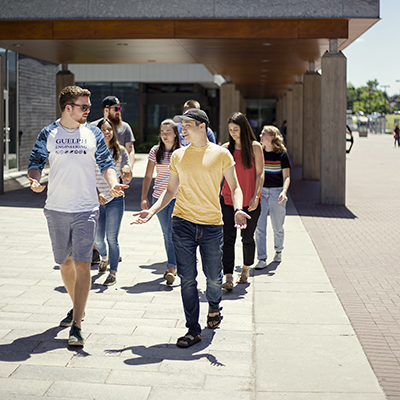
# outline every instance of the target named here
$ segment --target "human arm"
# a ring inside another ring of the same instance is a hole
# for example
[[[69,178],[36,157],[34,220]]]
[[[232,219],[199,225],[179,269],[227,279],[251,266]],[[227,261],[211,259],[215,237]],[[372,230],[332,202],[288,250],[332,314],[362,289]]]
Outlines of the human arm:
[[[100,205],[103,205],[107,203],[108,201],[108,200],[105,195],[102,194],[96,186],[97,195],[98,193],[98,198]]]
[[[133,216],[138,217],[130,224],[142,224],[148,222],[154,215],[165,207],[175,196],[179,186],[179,176],[171,171],[167,188],[161,195],[155,204],[148,210],[142,210],[141,212],[133,214]]]
[[[31,152],[29,160],[28,171],[28,177],[30,182],[30,186],[31,190],[37,193],[42,192],[45,188],[45,186],[40,184],[41,174],[42,171],[45,166],[49,156],[49,152],[47,149],[47,140],[49,132],[49,129],[45,128],[40,133]]]
[[[30,180],[30,186],[31,190],[37,193],[38,193],[42,192],[45,188],[46,186],[40,184],[41,174],[41,172],[39,170],[35,169],[30,169],[28,172],[29,182]]]
[[[290,185],[290,168],[284,168],[283,170],[282,168],[283,182],[283,188],[278,198],[278,203],[281,204],[285,201],[287,192]]]
[[[264,163],[263,152],[261,144],[255,141],[253,143],[253,148],[256,174],[255,191],[253,198],[250,201],[248,210],[250,212],[255,210],[258,206],[260,198],[260,194],[264,183]]]
[[[130,186],[123,184],[119,184],[117,176],[117,174],[114,168],[106,168],[108,169],[104,169],[102,176],[110,188],[110,194],[114,197],[119,197],[123,195],[124,193],[124,189],[128,188]]]
[[[234,165],[233,165],[223,174],[231,190],[233,204],[234,210],[239,210],[235,212],[234,218],[235,222],[235,227],[241,229],[246,229],[247,225],[247,219],[252,219],[249,215],[242,210],[243,204],[243,194],[238,181]]]
[[[142,210],[146,210],[149,209],[148,193],[152,179],[155,165],[156,165],[154,161],[148,160],[147,166],[144,178],[143,179],[142,187],[141,202],[141,206]]]
[[[129,156],[126,149],[122,146],[120,146],[120,151],[121,151],[120,155],[121,165],[121,175],[122,183],[125,184],[129,184],[132,179],[132,170],[130,166]]]
[[[131,168],[131,170],[133,170],[133,166],[135,161],[135,151],[134,146],[132,140],[131,142],[127,142],[125,143],[125,147],[129,155],[129,161]]]

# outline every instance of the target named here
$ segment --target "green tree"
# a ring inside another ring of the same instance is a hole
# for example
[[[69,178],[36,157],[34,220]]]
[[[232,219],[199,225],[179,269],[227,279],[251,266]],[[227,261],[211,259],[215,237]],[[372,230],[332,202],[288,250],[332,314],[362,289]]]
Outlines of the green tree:
[[[352,109],[353,112],[361,111],[366,114],[370,114],[376,112],[385,114],[391,111],[389,104],[389,100],[387,94],[381,90],[378,89],[379,83],[376,79],[367,81],[367,86],[356,88],[350,83],[348,84],[347,95],[348,109]],[[351,108],[349,107],[351,104]]]

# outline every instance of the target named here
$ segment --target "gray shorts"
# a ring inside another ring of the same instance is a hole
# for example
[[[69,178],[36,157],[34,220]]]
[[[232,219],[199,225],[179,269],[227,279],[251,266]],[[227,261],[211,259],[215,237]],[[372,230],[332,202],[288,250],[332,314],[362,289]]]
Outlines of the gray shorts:
[[[44,209],[44,213],[47,219],[48,228],[52,246],[55,261],[58,265],[66,262],[68,258],[71,254],[74,261],[92,262],[93,249],[97,228],[97,223],[99,212],[98,210],[89,212],[69,213]]]

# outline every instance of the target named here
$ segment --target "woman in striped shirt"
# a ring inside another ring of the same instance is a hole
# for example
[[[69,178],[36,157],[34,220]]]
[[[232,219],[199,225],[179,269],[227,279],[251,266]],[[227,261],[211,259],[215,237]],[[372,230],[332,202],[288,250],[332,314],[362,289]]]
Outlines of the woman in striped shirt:
[[[103,285],[109,286],[115,284],[120,254],[118,239],[118,235],[125,207],[124,196],[115,198],[110,195],[108,186],[102,176],[98,167],[96,167],[96,184],[100,206],[99,212],[98,227],[95,240],[96,247],[100,254],[101,258],[98,269],[99,274],[106,273],[108,263],[110,266],[110,272]],[[129,157],[126,149],[118,143],[116,132],[110,120],[105,118],[100,120],[97,126],[103,132],[106,143],[114,160],[115,168],[120,181],[125,184],[129,184],[132,178],[132,173],[129,161]]]
[[[170,119],[165,119],[160,126],[160,137],[159,144],[152,147],[149,154],[147,167],[142,186],[141,205],[141,209],[149,209],[148,193],[153,176],[154,168],[156,168],[156,176],[153,188],[152,205],[156,202],[164,190],[167,188],[170,174],[169,167],[171,156],[173,151],[180,147],[179,134],[176,124]],[[164,274],[167,284],[172,285],[175,279],[176,273],[176,262],[172,240],[171,221],[171,217],[175,203],[174,198],[164,209],[157,213],[158,218],[161,226],[168,263],[167,270]]]
[[[257,254],[259,262],[254,269],[262,269],[267,267],[266,232],[268,214],[270,215],[274,236],[274,242],[275,254],[273,260],[275,262],[280,262],[282,258],[282,254],[284,238],[284,230],[283,226],[286,213],[287,193],[290,183],[290,172],[291,164],[289,156],[283,143],[283,138],[279,130],[274,125],[264,126],[260,136],[260,140],[263,147],[264,161],[264,184],[262,190],[261,214],[258,220],[256,231],[256,240]]]

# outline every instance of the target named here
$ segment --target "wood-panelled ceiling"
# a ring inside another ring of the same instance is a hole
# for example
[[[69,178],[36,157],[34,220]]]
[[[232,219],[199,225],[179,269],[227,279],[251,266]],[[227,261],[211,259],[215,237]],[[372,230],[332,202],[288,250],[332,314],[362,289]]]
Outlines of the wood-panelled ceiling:
[[[342,50],[375,23],[378,19],[176,19],[172,20],[102,20],[0,21],[0,47],[54,63],[70,63],[143,64],[149,63],[170,64],[202,63],[214,74],[219,74],[235,84],[245,98],[276,98],[281,95],[309,69],[309,63],[314,63],[318,69],[323,53],[329,49],[329,39],[338,39],[339,49]]]

